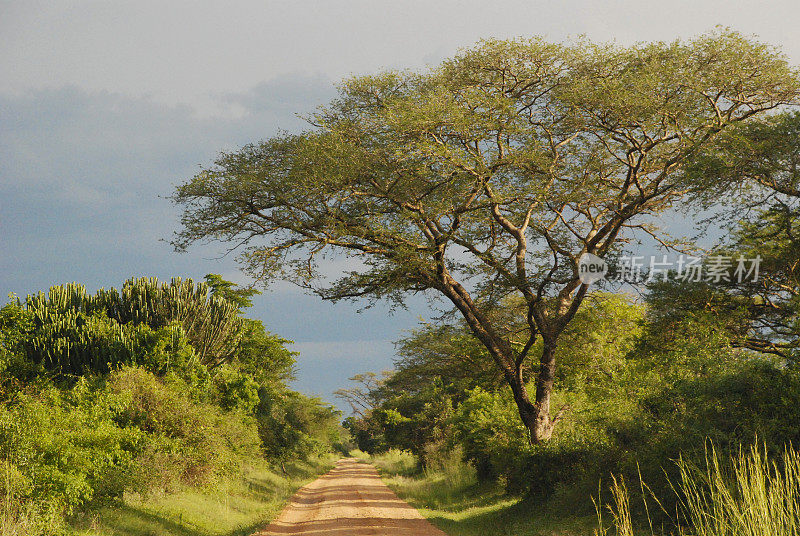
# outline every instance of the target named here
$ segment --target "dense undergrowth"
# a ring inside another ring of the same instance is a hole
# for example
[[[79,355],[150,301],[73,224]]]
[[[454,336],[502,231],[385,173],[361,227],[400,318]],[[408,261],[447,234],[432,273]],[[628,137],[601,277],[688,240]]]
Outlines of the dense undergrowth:
[[[263,521],[299,483],[327,465],[317,459],[340,447],[339,414],[331,407],[287,388],[294,357],[280,338],[268,333],[260,322],[245,318],[240,311],[252,291],[237,289],[220,278],[208,277],[213,286],[177,280],[163,284],[153,279],[129,280],[119,292],[113,289],[90,296],[79,284],[52,288],[49,293],[12,301],[0,310],[0,536],[64,535],[77,526],[97,527],[100,534],[143,534],[224,534]],[[219,524],[210,518],[220,514]]]
[[[478,536],[488,534],[515,536],[567,536],[571,535],[618,536],[793,536],[800,534],[800,454],[788,447],[779,460],[771,459],[761,445],[745,449],[734,455],[721,455],[710,446],[701,465],[685,460],[676,460],[679,477],[672,485],[673,502],[657,495],[642,479],[630,482],[623,477],[613,476],[605,504],[601,488],[599,495],[584,498],[581,504],[555,497],[543,503],[521,495],[510,494],[496,483],[479,482],[474,467],[463,462],[459,452],[422,468],[414,454],[394,450],[374,456],[355,450],[353,455],[376,466],[387,484],[401,497],[419,509],[432,522],[451,536]],[[636,516],[631,500],[632,493],[637,488],[642,493],[635,495],[645,515]],[[594,504],[595,515],[587,514],[588,504]],[[665,510],[666,504],[676,504],[674,511]]]
[[[169,492],[152,493],[146,496],[135,493],[125,494],[120,502],[87,512],[71,519],[70,534],[77,536],[249,536],[269,522],[278,514],[288,499],[298,488],[333,466],[333,456],[284,463],[285,473],[263,461],[253,460],[238,476],[230,477],[211,486],[187,487]]]
[[[413,453],[391,450],[381,454],[371,455],[355,450],[353,455],[376,466],[387,484],[402,498],[418,509],[430,521],[451,536],[484,536],[488,534],[504,536],[583,536],[591,533],[597,521],[591,510],[591,499],[586,496],[584,507],[564,503],[554,499],[543,505],[519,494],[509,494],[503,486],[496,482],[480,482],[473,466],[464,462],[458,452],[443,457],[422,469]]]

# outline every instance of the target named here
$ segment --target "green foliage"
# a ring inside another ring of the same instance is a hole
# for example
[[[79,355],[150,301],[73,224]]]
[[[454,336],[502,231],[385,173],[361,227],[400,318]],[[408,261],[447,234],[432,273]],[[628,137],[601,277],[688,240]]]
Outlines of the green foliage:
[[[559,357],[561,364],[556,380],[559,388],[572,393],[588,390],[593,399],[599,400],[612,395],[612,391],[616,388],[614,379],[625,374],[629,366],[626,358],[639,342],[645,323],[645,308],[633,302],[629,296],[612,294],[605,292],[596,292],[587,296],[583,307],[577,313],[564,333],[560,343]]]
[[[218,399],[218,403],[224,410],[238,410],[251,415],[259,404],[259,383],[250,375],[228,365],[223,365],[216,370],[213,379],[214,388]]]
[[[641,473],[653,490],[665,497],[665,508],[675,508],[668,480],[680,477],[672,460],[682,456],[687,460],[702,460],[704,443],[709,437],[725,452],[753,442],[757,436],[777,455],[786,443],[800,443],[800,427],[795,426],[800,405],[800,373],[733,345],[723,317],[699,310],[665,308],[660,287],[654,286],[646,306],[634,304],[624,297],[600,293],[589,296],[562,339],[560,371],[556,380],[560,390],[553,403],[567,408],[558,436],[545,444],[529,445],[524,428],[515,417],[516,407],[510,395],[491,381],[466,391],[460,373],[448,384],[448,374],[436,375],[436,364],[442,355],[442,370],[470,369],[472,356],[462,351],[469,346],[452,344],[458,326],[414,332],[402,345],[411,351],[398,361],[400,378],[421,378],[418,383],[388,379],[372,391],[376,398],[372,413],[349,420],[350,429],[362,432],[361,443],[378,452],[394,447],[412,450],[423,460],[429,449],[460,448],[482,480],[500,480],[508,491],[579,505],[612,471],[631,481]],[[423,409],[430,400],[449,401],[455,410],[426,415]],[[446,333],[439,345],[431,333]],[[426,433],[435,422],[438,433]],[[512,307],[503,315],[513,318]]]
[[[17,299],[0,310],[0,534],[53,535],[65,532],[64,516],[80,515],[106,504],[118,503],[127,491],[144,498],[156,490],[173,492],[184,487],[214,488],[241,474],[246,464],[265,458],[284,467],[292,457],[308,458],[343,445],[338,413],[328,406],[287,389],[283,381],[290,377],[295,354],[286,348],[287,341],[267,332],[261,322],[240,317],[239,308],[224,295],[245,299],[252,295],[217,277],[209,279],[216,289],[175,279],[167,285],[152,279],[128,280],[120,291],[114,289],[89,295],[81,285],[73,284],[51,288],[49,293],[28,297],[24,305]]]
[[[502,375],[488,357],[486,348],[470,333],[468,328],[462,324],[441,323],[437,324],[427,323],[396,342],[398,358],[395,363],[396,370],[386,383],[386,390],[413,393],[424,389],[438,379],[442,379],[450,394],[457,397],[466,391],[479,386],[489,389],[499,388],[503,382]]]
[[[89,314],[71,311],[62,314],[33,330],[25,342],[28,354],[34,362],[51,370],[78,375],[93,372],[105,373],[119,366],[136,364],[145,365],[157,372],[183,371],[198,362],[193,349],[189,344],[182,327],[177,322],[155,330],[145,324],[120,324],[101,313]]]
[[[800,288],[800,222],[800,142],[800,114],[796,110],[783,112],[746,122],[724,132],[714,144],[705,148],[692,158],[685,171],[687,175],[708,180],[722,186],[711,192],[712,199],[702,198],[707,205],[714,205],[721,196],[729,207],[720,213],[729,220],[730,239],[713,253],[738,258],[753,259],[760,258],[758,273],[740,280],[731,268],[726,279],[713,284],[696,285],[686,297],[661,289],[668,308],[677,312],[683,309],[708,311],[724,321],[735,345],[778,356],[792,362],[797,360],[800,343],[800,327],[797,323]]]
[[[310,117],[311,128],[302,134],[278,136],[225,155],[175,190],[174,201],[183,207],[182,228],[173,244],[179,250],[209,238],[243,245],[242,265],[254,277],[267,285],[278,276],[299,283],[330,299],[387,299],[400,306],[406,292],[431,291],[451,302],[486,350],[485,359],[514,391],[520,417],[534,442],[550,440],[559,415],[550,412],[559,340],[581,306],[588,288],[579,280],[578,261],[582,254],[615,255],[642,230],[664,243],[674,243],[663,231],[661,215],[707,191],[733,190],[728,181],[700,178],[683,170],[726,129],[800,101],[799,74],[771,47],[724,28],[688,41],[641,43],[626,47],[588,42],[551,43],[539,38],[484,41],[423,72],[390,72],[352,78],[341,83],[338,97]],[[358,260],[339,279],[324,277],[317,263],[328,252]],[[490,314],[508,296],[521,303],[516,330],[510,332]],[[534,396],[528,396],[528,370],[537,376]],[[525,362],[538,349],[541,366]]]
[[[25,359],[24,346],[25,338],[33,327],[33,319],[31,313],[13,301],[14,296],[12,295],[12,301],[0,309],[0,402],[21,385],[20,381],[31,380],[36,374],[36,369]]]
[[[800,197],[800,175],[797,170],[800,157],[800,113],[796,111],[785,111],[739,124],[724,132],[713,145],[708,146],[688,162],[685,173],[696,180],[712,178],[722,187],[709,193],[715,196],[727,194],[733,198],[728,200],[738,206],[745,199],[766,199],[770,192],[792,197]],[[716,200],[705,199],[706,203],[710,204]],[[728,189],[732,184],[733,190]]]
[[[111,375],[108,380],[106,390],[115,404],[113,420],[124,429],[133,428],[149,433],[154,443],[150,447],[153,460],[164,457],[156,463],[166,463],[183,482],[203,483],[221,475],[234,473],[240,469],[241,460],[258,455],[260,445],[254,419],[240,411],[222,411],[218,406],[194,401],[185,386],[179,379],[167,384],[142,369],[127,369]],[[152,474],[141,475],[152,481],[162,476],[151,472],[161,470],[161,466],[149,467],[145,462],[144,467]]]
[[[60,390],[52,387],[36,395],[19,394],[12,405],[0,406],[0,467],[3,471],[0,488],[5,499],[14,506],[19,522],[23,518],[35,524],[50,515],[56,529],[62,516],[118,500],[126,490],[146,494],[155,489],[175,489],[184,485],[207,485],[241,473],[244,461],[259,457],[260,445],[255,419],[239,411],[224,411],[219,406],[197,402],[184,382],[176,379],[167,382],[140,368],[124,368],[101,379],[82,379],[70,390]]]
[[[341,415],[337,410],[315,398],[306,397],[299,393],[282,388],[268,387],[264,386],[259,391],[259,403],[255,413],[263,449],[270,459],[285,460],[291,458],[303,459],[326,450],[339,439],[339,430],[338,421]]]
[[[396,362],[398,370],[384,381],[373,385],[369,393],[373,406],[370,412],[351,418],[347,424],[361,446],[375,453],[391,448],[405,449],[417,455],[423,465],[442,451],[458,447],[478,470],[481,479],[501,479],[510,490],[550,494],[558,483],[590,480],[620,457],[612,454],[614,432],[624,425],[636,409],[635,401],[626,397],[624,386],[635,375],[628,354],[638,347],[644,328],[644,309],[623,296],[597,292],[589,296],[564,335],[557,385],[562,391],[555,400],[570,407],[561,425],[561,433],[546,446],[530,447],[525,428],[515,417],[516,405],[495,374],[481,375],[479,366],[482,347],[462,324],[429,325],[412,333],[398,344],[401,358]],[[514,301],[508,300],[492,312],[510,332],[522,321]],[[477,370],[475,378],[468,377],[471,370]],[[596,457],[607,461],[598,465]],[[583,466],[597,468],[594,473]]]
[[[204,278],[205,282],[211,290],[211,295],[223,298],[236,306],[239,310],[247,308],[252,306],[252,296],[261,294],[258,290],[251,288],[240,288],[232,282],[224,279],[218,274],[207,274]]]
[[[513,476],[520,469],[518,465],[522,455],[531,451],[531,447],[526,439],[525,428],[514,417],[514,403],[499,393],[486,392],[477,387],[458,408],[453,420],[457,440],[463,448],[466,459],[473,463],[482,479]]]
[[[330,456],[303,462],[285,463],[285,473],[262,461],[252,460],[241,475],[233,475],[213,486],[189,487],[169,492],[149,495],[127,494],[119,504],[109,505],[70,520],[70,536],[249,536],[257,532],[276,517],[297,489],[331,468],[334,464]],[[27,536],[34,533],[18,532],[12,536]]]
[[[445,441],[450,434],[450,419],[453,414],[453,403],[444,388],[444,381],[437,379],[415,395],[410,393],[396,393],[371,414],[371,418],[376,419],[383,430],[383,436],[387,446],[409,451],[418,456],[423,466],[428,464],[428,447]]]
[[[20,396],[14,406],[0,409],[0,458],[17,468],[20,483],[16,486],[18,498],[54,505],[59,511],[69,512],[90,502],[120,495],[129,481],[135,455],[142,448],[143,434],[138,430],[120,428],[113,423],[109,407],[87,405],[71,396],[62,396],[57,390],[50,390],[38,397]]]
[[[147,339],[146,329],[157,331],[173,325],[180,327],[202,363],[208,365],[218,365],[233,358],[238,345],[243,325],[237,307],[224,299],[212,296],[207,285],[174,279],[169,283],[160,283],[155,277],[127,280],[121,289],[100,290],[93,296],[88,294],[83,286],[74,283],[52,287],[47,295],[41,293],[26,298],[25,308],[33,314],[34,329],[25,346],[31,360],[65,373],[79,374],[90,370],[107,371],[115,364],[136,362],[137,354],[147,353],[147,349],[137,349],[140,339]],[[181,338],[178,331],[172,337]]]
[[[370,456],[357,451],[352,455],[374,464],[380,471],[385,482],[402,498],[418,509],[431,522],[449,535],[458,536],[507,535],[512,536],[583,536],[590,534],[596,520],[594,516],[580,512],[579,504],[571,501],[566,508],[558,508],[518,497],[510,497],[504,493],[502,488],[492,483],[477,482],[475,468],[465,462],[456,449],[423,470],[411,454],[392,451]]]
[[[235,364],[237,368],[261,383],[275,383],[293,379],[293,367],[297,353],[290,350],[285,346],[293,342],[268,332],[261,321],[250,319],[243,319],[243,328],[240,341],[235,356]]]

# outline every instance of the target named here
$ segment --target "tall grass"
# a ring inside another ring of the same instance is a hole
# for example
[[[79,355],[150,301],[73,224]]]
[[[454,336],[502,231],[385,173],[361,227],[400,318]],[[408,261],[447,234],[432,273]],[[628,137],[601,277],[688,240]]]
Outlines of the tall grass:
[[[475,468],[463,461],[463,452],[459,449],[440,453],[436,456],[429,458],[428,463],[424,468],[420,468],[416,457],[409,453],[393,449],[388,452],[370,456],[355,452],[350,454],[371,463],[380,471],[388,485],[397,491],[401,489],[404,497],[412,502],[415,506],[427,508],[438,508],[459,504],[464,501],[465,492],[478,484]]]
[[[65,521],[57,502],[27,500],[19,496],[19,475],[15,473],[13,465],[0,461],[0,536],[177,536],[248,536],[270,521],[280,510],[290,495],[298,488],[334,465],[333,457],[327,456],[306,461],[286,464],[287,474],[278,474],[263,460],[252,460],[242,475],[201,487],[186,486],[178,491],[152,493],[146,496],[127,492],[122,499],[99,508],[80,512]]]
[[[713,448],[707,459],[704,471],[685,463],[680,463],[681,490],[684,497],[683,506],[694,536],[800,536],[800,457],[796,451],[787,447],[781,464],[769,460],[765,452],[755,446],[740,453],[731,460],[731,470],[727,471],[720,467],[719,459]]]
[[[57,534],[62,531],[64,525],[59,505],[45,502],[24,501],[20,500],[20,488],[25,487],[20,483],[23,477],[10,462],[0,460],[0,536],[19,536],[29,534],[44,535]]]
[[[392,449],[383,453],[372,455],[359,450],[350,451],[350,455],[373,465],[382,473],[396,475],[409,476],[417,472],[418,466],[417,458],[409,452],[396,449]]]
[[[240,477],[217,482],[213,486],[190,487],[167,493],[157,493],[146,496],[127,494],[121,502],[107,506],[71,520],[70,536],[248,536],[255,533],[278,514],[287,500],[298,488],[332,467],[334,458],[326,456],[318,459],[313,458],[305,462],[286,463],[286,473],[276,471],[265,462],[253,459]]]
[[[610,533],[619,536],[636,536],[633,525],[630,508],[628,491],[623,478],[618,478],[612,475],[612,484],[610,487],[612,502],[607,508],[612,518],[610,527],[606,529],[603,519],[603,509],[600,505],[599,500],[595,502],[598,520],[598,527],[593,534],[596,536],[604,536]]]
[[[681,519],[675,521],[684,526],[677,531],[684,536],[800,536],[800,454],[792,448],[786,448],[781,463],[768,459],[765,451],[756,445],[722,461],[713,447],[707,451],[704,468],[682,460],[678,461],[680,481],[674,489],[679,498]],[[611,487],[612,501],[606,508],[611,515],[611,526],[604,526],[602,509],[598,507],[598,526],[594,535],[638,536],[644,534],[654,535],[651,523],[647,530],[637,531],[631,518],[628,492],[623,479],[614,479]]]
[[[396,451],[371,456],[365,453],[353,451],[351,455],[378,466],[384,480],[398,495],[420,511],[430,521],[451,536],[583,536],[590,534],[595,520],[590,516],[544,508],[518,496],[509,495],[502,484],[497,482],[479,482],[475,469],[464,461],[461,449],[449,450],[438,448],[425,453],[426,466],[421,469],[415,457],[407,453]]]

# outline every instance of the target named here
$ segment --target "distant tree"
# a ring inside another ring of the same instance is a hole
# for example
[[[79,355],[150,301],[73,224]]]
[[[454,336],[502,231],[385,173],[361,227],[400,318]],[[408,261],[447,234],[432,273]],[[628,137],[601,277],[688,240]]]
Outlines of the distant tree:
[[[685,42],[640,44],[626,48],[583,41],[562,46],[537,39],[485,41],[425,73],[392,72],[349,79],[341,85],[339,97],[310,117],[311,131],[298,135],[281,135],[220,157],[215,164],[176,189],[173,200],[184,208],[182,228],[173,241],[179,251],[199,240],[217,239],[243,246],[242,264],[257,279],[267,284],[277,275],[314,290],[325,299],[386,298],[400,305],[406,293],[432,291],[453,303],[512,391],[517,408],[532,443],[549,439],[565,408],[551,414],[558,340],[580,307],[588,288],[579,280],[578,259],[584,254],[611,255],[639,232],[670,244],[658,227],[658,215],[688,199],[690,194],[711,186],[682,173],[684,163],[729,126],[798,100],[800,85],[797,74],[774,49],[726,30]],[[514,345],[487,314],[499,300],[511,294],[521,298],[526,330],[523,344]],[[351,257],[347,274],[332,283],[320,274],[317,262],[331,250]],[[522,373],[533,347],[540,349],[532,399]]]
[[[381,375],[371,372],[361,373],[350,378],[350,381],[356,384],[354,387],[338,389],[333,393],[336,397],[343,400],[349,404],[353,413],[360,417],[364,417],[370,413],[376,407],[380,400],[380,391],[387,378],[391,376],[392,372],[384,371]]]
[[[398,358],[395,363],[395,372],[386,382],[386,389],[401,392],[414,393],[425,389],[437,379],[443,379],[456,396],[477,386],[491,391],[504,385],[503,375],[492,362],[484,345],[476,338],[465,324],[459,323],[427,323],[417,329],[410,332],[396,343],[396,351]],[[524,370],[524,378],[531,378],[530,370]]]

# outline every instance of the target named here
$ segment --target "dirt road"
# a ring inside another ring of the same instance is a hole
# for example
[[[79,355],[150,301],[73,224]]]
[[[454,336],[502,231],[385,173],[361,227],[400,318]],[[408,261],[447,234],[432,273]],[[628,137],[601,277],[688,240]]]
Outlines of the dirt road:
[[[285,509],[275,521],[256,535],[261,536],[292,535],[307,536],[446,536],[444,532],[436,528],[424,519],[417,510],[398,498],[380,479],[376,470],[371,466],[353,459],[341,459],[333,470],[302,488],[294,495]]]

